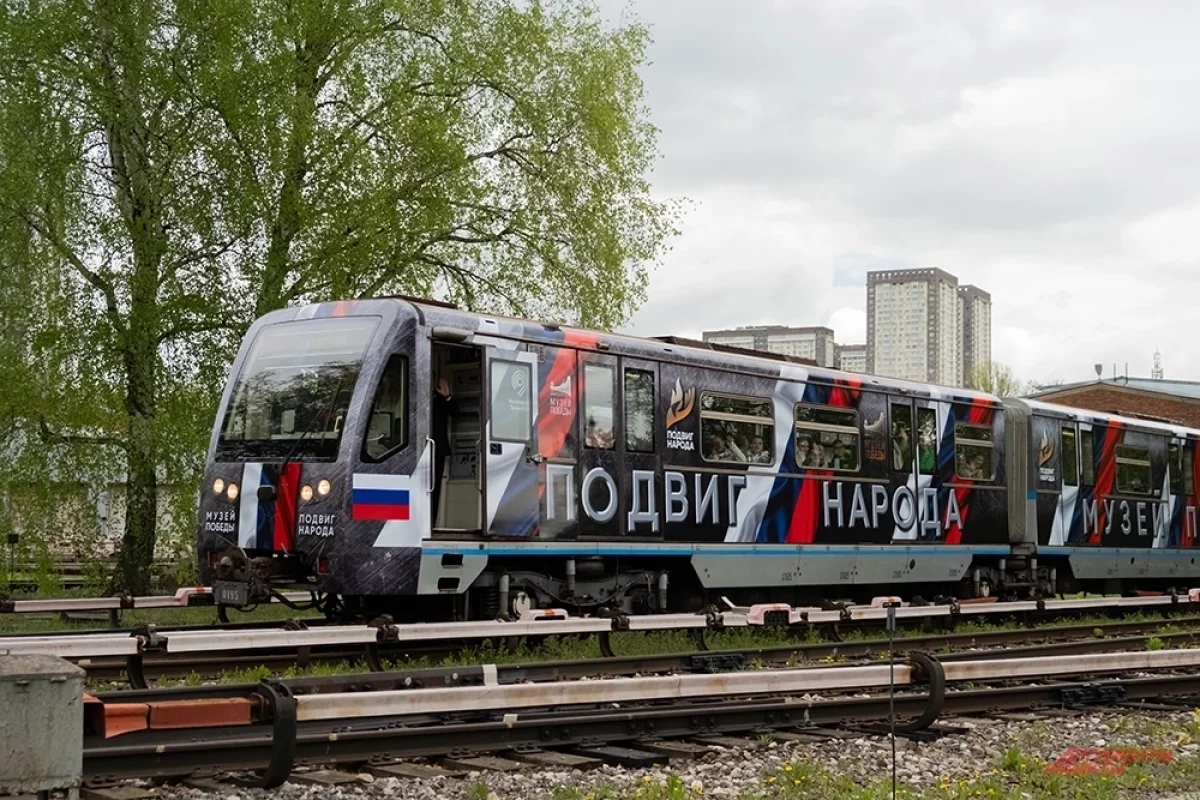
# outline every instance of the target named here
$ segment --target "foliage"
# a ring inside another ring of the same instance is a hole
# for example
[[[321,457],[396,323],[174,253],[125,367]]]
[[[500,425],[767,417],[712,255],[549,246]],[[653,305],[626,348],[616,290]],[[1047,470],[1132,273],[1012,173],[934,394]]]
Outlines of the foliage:
[[[968,388],[1002,397],[1017,397],[1029,394],[1037,389],[1036,385],[1032,382],[1024,383],[1016,377],[1009,366],[996,362],[987,362],[974,366],[965,377],[964,385]]]
[[[195,489],[220,387],[239,337],[255,317],[290,303],[395,292],[451,298],[473,308],[615,327],[643,299],[648,270],[673,234],[677,206],[652,198],[646,176],[657,153],[637,71],[648,40],[641,25],[606,26],[588,0],[526,4],[494,0],[266,0],[258,4],[231,0],[51,0],[0,8],[0,262],[16,282],[0,302],[0,443],[34,468],[4,470],[0,494],[29,483],[49,497],[64,475],[88,475],[90,485],[127,484],[121,586],[143,591],[164,502],[179,542],[194,525]]]

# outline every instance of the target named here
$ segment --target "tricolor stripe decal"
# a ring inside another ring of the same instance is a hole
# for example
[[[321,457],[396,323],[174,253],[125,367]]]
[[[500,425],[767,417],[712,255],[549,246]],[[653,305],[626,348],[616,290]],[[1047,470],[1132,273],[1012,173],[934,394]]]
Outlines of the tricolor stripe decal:
[[[352,519],[357,520],[408,520],[410,516],[410,493],[408,489],[398,488],[365,488],[355,487],[352,491]]]

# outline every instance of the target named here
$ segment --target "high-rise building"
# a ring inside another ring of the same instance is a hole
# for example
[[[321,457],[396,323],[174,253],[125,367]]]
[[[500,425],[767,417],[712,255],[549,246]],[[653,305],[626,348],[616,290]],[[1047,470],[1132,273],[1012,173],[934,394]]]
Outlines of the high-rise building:
[[[863,344],[854,345],[842,345],[837,348],[837,355],[835,367],[843,371],[855,373],[867,373],[867,345]]]
[[[963,350],[963,380],[967,380],[976,366],[985,365],[991,362],[991,299],[990,294],[972,285],[963,285],[958,287],[958,295],[961,307]]]
[[[867,343],[866,372],[877,375],[951,386],[963,386],[966,365],[990,359],[990,295],[972,286],[960,287],[956,277],[941,269],[871,271],[867,276]],[[964,333],[968,315],[972,332],[969,341]]]
[[[703,341],[711,343],[794,356],[811,360],[822,366],[833,367],[835,356],[834,330],[825,327],[748,326],[728,330],[706,331],[702,334]]]

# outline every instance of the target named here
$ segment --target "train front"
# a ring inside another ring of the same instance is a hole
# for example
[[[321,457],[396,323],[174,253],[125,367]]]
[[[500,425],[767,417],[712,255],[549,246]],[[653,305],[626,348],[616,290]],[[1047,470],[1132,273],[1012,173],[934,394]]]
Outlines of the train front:
[[[414,324],[402,325],[411,307],[393,300],[319,304],[273,312],[257,321],[247,333],[230,373],[213,430],[200,505],[197,547],[202,581],[213,586],[218,604],[240,606],[268,600],[272,589],[304,588],[332,595],[346,590],[341,579],[348,561],[360,560],[372,543],[353,541],[352,482],[364,463],[374,467],[408,443],[410,415],[408,373],[414,339]],[[393,468],[400,459],[388,459]]]

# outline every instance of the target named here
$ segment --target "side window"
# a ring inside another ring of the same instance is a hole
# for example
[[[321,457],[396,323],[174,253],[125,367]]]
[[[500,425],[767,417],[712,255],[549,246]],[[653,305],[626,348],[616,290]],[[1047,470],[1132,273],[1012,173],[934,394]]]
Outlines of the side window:
[[[1149,494],[1151,487],[1151,471],[1148,448],[1125,445],[1116,445],[1116,484],[1118,492],[1134,494]]]
[[[1076,433],[1074,427],[1063,426],[1061,430],[1061,458],[1063,486],[1078,486],[1078,462],[1076,446]]]
[[[407,445],[407,421],[408,413],[407,358],[393,354],[386,365],[380,380],[372,406],[363,447],[364,460],[372,462],[382,461]]]
[[[652,373],[638,370],[627,369],[624,374],[624,410],[626,445],[627,450],[634,452],[654,452],[654,377]]]
[[[935,473],[937,448],[936,431],[936,413],[934,409],[928,408],[918,408],[916,413],[917,419],[917,427],[918,465],[920,474],[931,475]]]
[[[489,375],[490,389],[490,426],[492,439],[526,443],[531,437],[532,411],[532,370],[530,365],[523,362],[497,360],[491,362]]]
[[[891,406],[892,434],[892,470],[906,472],[910,470],[912,462],[912,411],[910,405],[894,403]]]
[[[849,472],[857,472],[860,464],[859,435],[859,420],[857,411],[818,406],[797,405],[795,409],[795,447],[797,467],[809,469],[820,469]]]
[[[773,404],[771,400],[756,398],[723,395],[705,392],[701,398],[701,455],[704,460],[717,462],[728,461],[745,463],[774,464],[774,456],[772,449],[774,425]]]
[[[1081,482],[1083,486],[1091,486],[1095,485],[1094,446],[1094,433],[1090,430],[1080,431],[1081,453],[1080,457],[1081,475]]]
[[[1188,496],[1194,495],[1194,457],[1193,450],[1185,444],[1182,454],[1182,463],[1183,493]]]
[[[585,414],[585,446],[589,448],[609,450],[613,449],[615,443],[614,422],[614,373],[612,367],[598,364],[585,364],[583,389]]]
[[[1180,457],[1181,449],[1178,441],[1173,440],[1168,443],[1168,460],[1169,490],[1171,494],[1180,494],[1183,489],[1183,481],[1180,466]]]
[[[956,423],[955,428],[955,452],[956,476],[961,479],[989,481],[995,477],[995,454],[992,428],[966,423]]]

